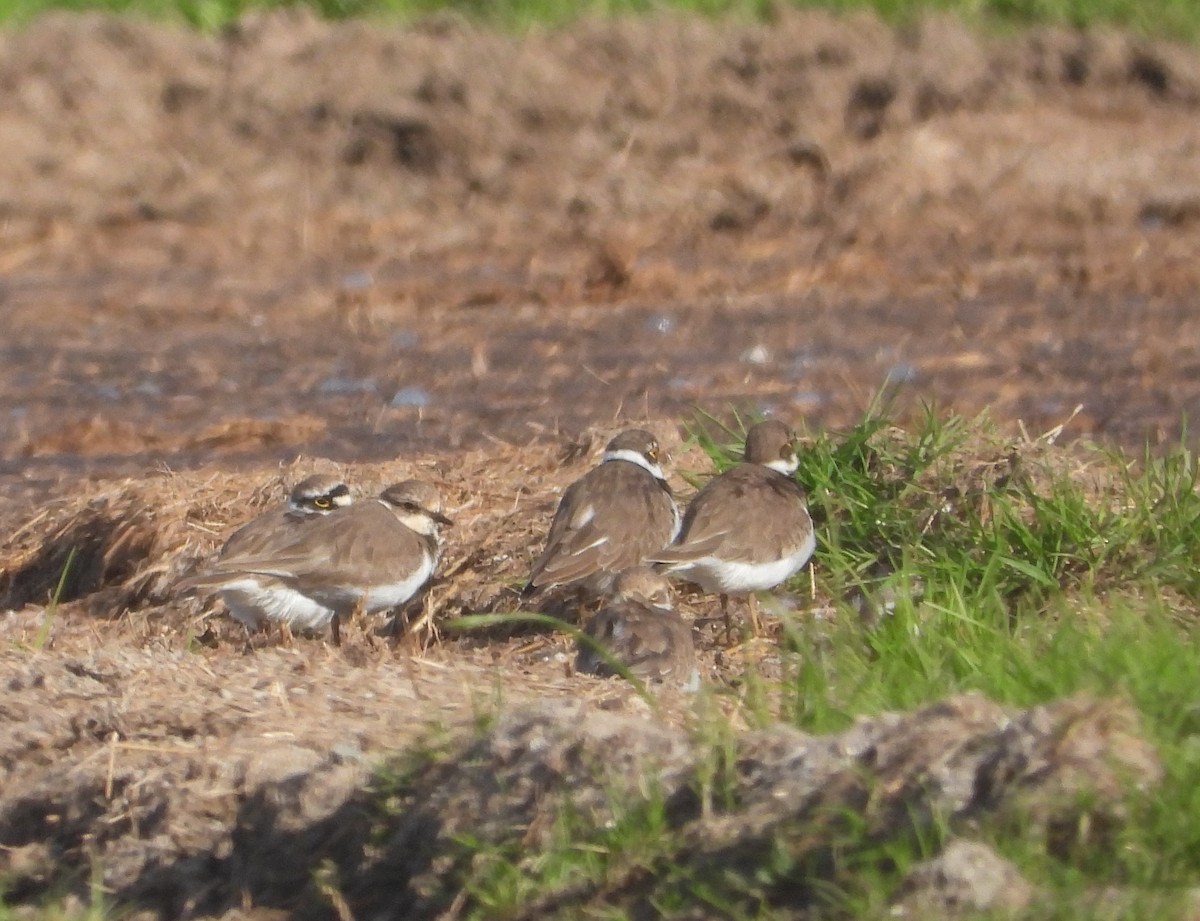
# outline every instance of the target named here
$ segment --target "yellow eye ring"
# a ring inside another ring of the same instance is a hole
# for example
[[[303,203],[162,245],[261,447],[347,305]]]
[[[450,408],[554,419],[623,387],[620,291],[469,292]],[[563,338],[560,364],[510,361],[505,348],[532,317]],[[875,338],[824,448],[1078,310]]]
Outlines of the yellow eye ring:
[[[326,497],[319,497],[314,500],[314,505],[318,508],[329,508],[332,504],[330,499]]]

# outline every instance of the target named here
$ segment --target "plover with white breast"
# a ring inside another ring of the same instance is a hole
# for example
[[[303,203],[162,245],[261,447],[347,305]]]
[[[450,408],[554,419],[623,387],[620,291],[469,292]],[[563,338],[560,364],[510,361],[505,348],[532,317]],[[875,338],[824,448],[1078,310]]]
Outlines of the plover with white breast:
[[[710,480],[689,503],[678,537],[672,545],[650,557],[653,562],[664,564],[666,570],[719,595],[728,636],[730,628],[727,596],[774,588],[802,568],[815,550],[815,536],[803,489],[792,477],[798,466],[793,436],[788,427],[776,419],[754,424],[746,435],[743,461]],[[754,595],[749,593],[751,624],[755,636],[760,632]]]
[[[412,598],[432,577],[440,557],[439,526],[452,523],[441,513],[441,498],[434,485],[411,479],[388,487],[376,499],[360,502],[316,520],[291,542],[222,559],[212,572],[182,580],[181,587],[207,589],[221,593],[234,617],[253,628],[270,621],[285,624],[289,629],[310,632],[332,626],[335,643],[340,641],[340,624],[356,613],[375,613],[395,608]]]

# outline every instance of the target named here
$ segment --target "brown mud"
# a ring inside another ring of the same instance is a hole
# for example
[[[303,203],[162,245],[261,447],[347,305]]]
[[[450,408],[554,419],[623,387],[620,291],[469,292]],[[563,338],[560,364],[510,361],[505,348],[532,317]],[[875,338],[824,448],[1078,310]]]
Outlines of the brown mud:
[[[0,386],[0,489],[43,497],[59,478],[292,458],[301,452],[358,461],[574,431],[620,412],[681,417],[693,407],[781,411],[813,425],[845,424],[887,380],[905,383],[905,397],[1049,427],[1083,403],[1074,431],[1136,447],[1176,435],[1184,414],[1197,408],[1200,319],[1193,309],[1200,227],[1200,57],[1192,50],[1111,33],[1043,29],[1000,40],[937,18],[896,32],[871,18],[785,13],[761,26],[669,18],[581,22],[520,37],[487,32],[448,16],[407,28],[317,21],[301,14],[253,17],[215,38],[104,17],[48,16],[0,40],[0,301],[5,317]]]

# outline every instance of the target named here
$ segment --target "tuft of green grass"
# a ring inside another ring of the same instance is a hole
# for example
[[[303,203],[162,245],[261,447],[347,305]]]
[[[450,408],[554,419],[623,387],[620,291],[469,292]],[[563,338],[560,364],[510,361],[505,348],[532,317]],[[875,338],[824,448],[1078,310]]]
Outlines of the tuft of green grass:
[[[556,917],[579,896],[596,892],[636,875],[664,873],[673,841],[665,800],[659,791],[651,790],[642,798],[631,802],[613,796],[614,818],[600,826],[563,803],[555,817],[547,846],[533,851],[517,840],[501,845],[483,845],[466,835],[458,839],[466,871],[459,882],[470,906],[465,918]]]
[[[86,880],[80,888],[85,890],[86,900],[79,894],[65,892],[69,885],[66,880],[40,897],[35,903],[11,908],[5,900],[5,889],[11,881],[0,876],[0,921],[79,921],[105,921],[120,916],[121,912],[113,905],[105,890],[103,867],[98,859],[92,858]]]
[[[49,639],[66,586],[71,567],[75,557],[76,548],[72,547],[65,560],[54,590],[49,598],[36,634],[30,644],[14,643],[14,647],[35,650],[40,650],[45,646]]]
[[[877,405],[849,431],[805,436],[796,478],[806,487],[818,537],[817,559],[822,582],[834,600],[856,591],[867,596],[895,595],[900,614],[913,614],[913,599],[922,599],[922,619],[935,609],[962,625],[1008,630],[1020,615],[1044,613],[1064,599],[1087,600],[1118,595],[1169,596],[1194,611],[1200,600],[1200,503],[1195,458],[1183,444],[1157,458],[1148,452],[1136,461],[1085,443],[1059,449],[1050,439],[1008,438],[984,415],[974,419],[943,417],[928,407],[910,431],[899,429]],[[699,426],[694,436],[720,472],[740,457],[740,440],[726,443]]]
[[[818,536],[815,609],[784,614],[785,682],[780,715],[804,730],[823,733],[843,729],[858,715],[911,709],[959,691],[976,690],[999,702],[1025,707],[1078,692],[1124,696],[1134,703],[1163,761],[1165,779],[1152,796],[1132,796],[1132,815],[1116,847],[1096,849],[1064,864],[1021,835],[997,833],[991,842],[1050,892],[1049,915],[1078,911],[1098,885],[1119,884],[1128,890],[1112,904],[1094,904],[1083,916],[1175,917],[1183,891],[1200,883],[1200,831],[1191,820],[1200,806],[1200,643],[1196,643],[1200,602],[1200,504],[1195,457],[1185,444],[1133,458],[1087,444],[1057,447],[1051,438],[1006,437],[986,416],[970,419],[927,411],[907,430],[899,429],[877,405],[849,431],[811,433],[804,441],[797,478],[806,486]],[[854,877],[841,895],[863,908],[878,902],[879,892]],[[700,438],[719,470],[736,458],[740,445]],[[809,576],[799,574],[794,587],[805,595]]]

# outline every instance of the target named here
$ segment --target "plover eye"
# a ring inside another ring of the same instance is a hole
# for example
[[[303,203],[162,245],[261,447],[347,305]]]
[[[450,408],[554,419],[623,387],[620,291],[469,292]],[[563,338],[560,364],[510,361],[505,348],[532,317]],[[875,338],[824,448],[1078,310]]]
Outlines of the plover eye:
[[[330,499],[327,497],[321,496],[323,497],[318,497],[313,500],[315,506],[322,509],[329,508],[332,504]]]
[[[650,447],[646,452],[646,456],[650,461],[655,462],[658,460],[659,452],[657,447]]]

